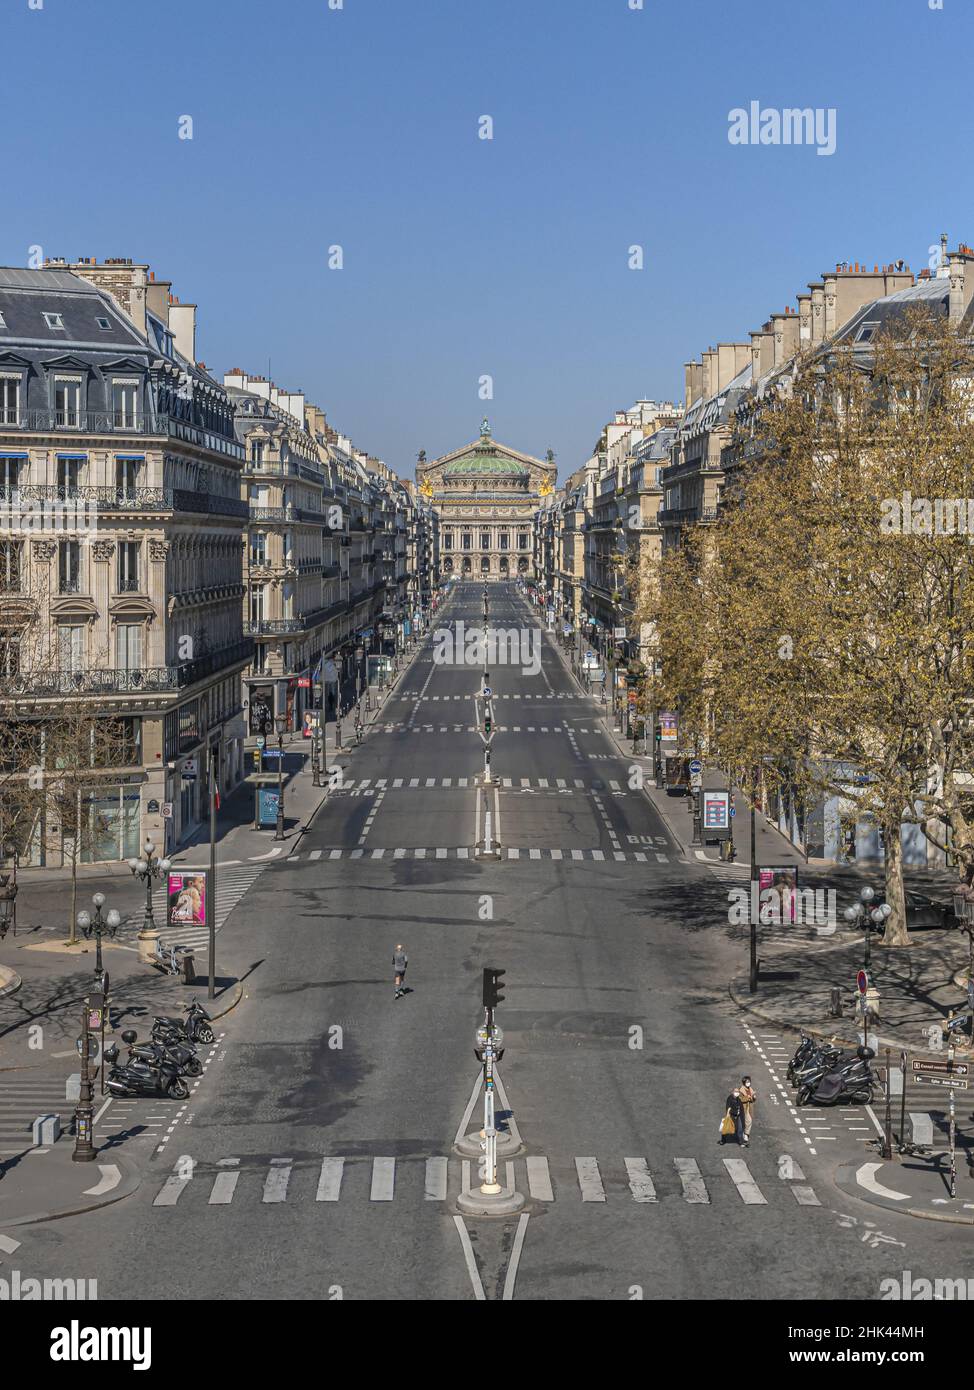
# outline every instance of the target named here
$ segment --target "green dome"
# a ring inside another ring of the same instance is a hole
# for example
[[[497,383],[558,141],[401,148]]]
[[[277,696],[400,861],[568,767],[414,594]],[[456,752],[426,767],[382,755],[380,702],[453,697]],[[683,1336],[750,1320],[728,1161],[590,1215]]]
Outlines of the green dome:
[[[525,466],[510,458],[496,453],[493,447],[476,450],[452,463],[444,470],[445,476],[481,474],[509,474],[525,475],[530,472]]]

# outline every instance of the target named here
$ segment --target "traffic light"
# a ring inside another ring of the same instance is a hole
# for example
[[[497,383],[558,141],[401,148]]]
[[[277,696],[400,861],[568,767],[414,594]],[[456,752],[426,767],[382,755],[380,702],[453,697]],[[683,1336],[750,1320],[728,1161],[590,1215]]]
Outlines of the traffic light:
[[[490,707],[488,704],[485,708],[484,719],[484,733],[489,736],[492,731],[492,716]]]
[[[505,997],[501,990],[503,986],[502,977],[506,974],[506,970],[490,967],[483,967],[483,1006],[488,1009],[494,1009]]]
[[[253,751],[253,761],[255,771],[260,771],[261,765],[261,750],[256,748]]]

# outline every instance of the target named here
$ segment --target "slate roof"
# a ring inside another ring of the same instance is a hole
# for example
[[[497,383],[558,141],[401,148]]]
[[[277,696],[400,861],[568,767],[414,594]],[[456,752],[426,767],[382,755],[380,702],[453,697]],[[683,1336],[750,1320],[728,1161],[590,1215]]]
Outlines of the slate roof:
[[[70,345],[98,350],[131,350],[145,347],[145,343],[108,293],[69,272],[56,270],[29,270],[0,266],[0,313],[4,321],[0,329],[0,348],[11,341],[26,346]],[[60,314],[64,329],[49,328],[44,313]],[[97,318],[107,319],[110,325],[107,330],[98,326]]]

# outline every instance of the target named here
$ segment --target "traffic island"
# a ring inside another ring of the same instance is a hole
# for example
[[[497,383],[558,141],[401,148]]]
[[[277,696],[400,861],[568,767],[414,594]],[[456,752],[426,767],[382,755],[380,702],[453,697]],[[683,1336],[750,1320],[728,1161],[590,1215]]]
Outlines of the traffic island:
[[[470,1132],[454,1145],[455,1152],[464,1157],[479,1158],[485,1153],[485,1134],[483,1130]],[[518,1138],[505,1131],[498,1131],[496,1135],[496,1153],[498,1158],[512,1158],[521,1153],[523,1146]]]
[[[956,1181],[956,1195],[952,1200],[949,1194],[949,1154],[940,1150],[927,1158],[905,1155],[884,1162],[878,1153],[856,1162],[841,1165],[835,1172],[835,1184],[847,1195],[874,1206],[915,1218],[974,1226],[974,1179],[965,1162],[959,1165]]]
[[[67,1134],[50,1147],[29,1148],[0,1164],[0,1230],[84,1214],[114,1203],[132,1194],[140,1186],[141,1178],[136,1166],[115,1148],[98,1150],[92,1163],[73,1162],[74,1142]]]

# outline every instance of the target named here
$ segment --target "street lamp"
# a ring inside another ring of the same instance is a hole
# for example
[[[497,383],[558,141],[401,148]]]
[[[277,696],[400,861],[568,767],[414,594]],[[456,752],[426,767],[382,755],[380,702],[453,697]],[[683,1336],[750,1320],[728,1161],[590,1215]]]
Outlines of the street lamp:
[[[95,935],[96,941],[96,960],[94,974],[99,977],[103,977],[102,954],[102,937],[106,930],[110,937],[114,938],[121,921],[120,913],[113,907],[103,918],[102,911],[105,901],[105,895],[97,891],[92,897],[95,913],[94,920],[88,911],[83,910],[77,914],[76,922],[86,940]]]
[[[891,905],[885,902],[873,908],[869,906],[875,898],[875,890],[866,884],[860,891],[860,901],[844,910],[844,918],[851,924],[862,927],[865,933],[864,968],[868,970],[871,956],[870,950],[871,942],[871,925],[881,926],[892,913]]]
[[[275,834],[274,839],[279,842],[284,840],[283,774],[284,742],[284,732],[287,725],[287,716],[279,713],[275,718],[275,725],[278,736],[278,747],[279,751],[278,766],[278,796]]]
[[[156,953],[156,945],[159,934],[154,918],[152,902],[152,885],[155,878],[164,878],[171,868],[170,859],[156,857],[154,842],[147,837],[143,846],[144,858],[130,858],[127,863],[134,876],[144,881],[146,890],[146,900],[143,925],[138,937],[140,959],[149,961]]]

